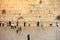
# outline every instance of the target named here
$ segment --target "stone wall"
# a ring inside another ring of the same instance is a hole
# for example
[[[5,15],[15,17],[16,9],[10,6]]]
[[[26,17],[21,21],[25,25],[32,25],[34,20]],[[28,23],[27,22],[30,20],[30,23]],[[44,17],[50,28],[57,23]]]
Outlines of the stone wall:
[[[26,22],[31,21],[35,22],[40,21],[38,22],[43,21],[44,22],[44,26],[46,22],[47,24],[51,22],[55,23],[56,19],[57,16],[60,15],[60,2],[59,4],[60,1],[58,0],[1,0],[0,3],[1,7],[0,5],[0,21],[10,21],[8,20],[15,21],[28,21]],[[2,10],[5,10],[6,12],[4,15],[2,12]]]

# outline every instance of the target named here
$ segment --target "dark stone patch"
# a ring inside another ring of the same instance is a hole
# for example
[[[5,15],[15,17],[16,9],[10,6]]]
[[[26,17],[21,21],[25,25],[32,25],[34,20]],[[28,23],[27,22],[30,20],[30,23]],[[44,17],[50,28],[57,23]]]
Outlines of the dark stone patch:
[[[40,0],[39,3],[40,5],[42,2],[42,0]]]
[[[58,20],[60,20],[60,15],[59,15],[55,18]]]
[[[2,14],[6,14],[6,10],[4,8],[2,11]]]

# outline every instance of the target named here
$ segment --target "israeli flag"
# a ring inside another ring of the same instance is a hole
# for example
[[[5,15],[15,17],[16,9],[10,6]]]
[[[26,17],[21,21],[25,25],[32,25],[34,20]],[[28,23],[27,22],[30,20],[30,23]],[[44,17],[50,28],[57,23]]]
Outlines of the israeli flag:
[[[58,20],[56,20],[56,30],[58,27]]]

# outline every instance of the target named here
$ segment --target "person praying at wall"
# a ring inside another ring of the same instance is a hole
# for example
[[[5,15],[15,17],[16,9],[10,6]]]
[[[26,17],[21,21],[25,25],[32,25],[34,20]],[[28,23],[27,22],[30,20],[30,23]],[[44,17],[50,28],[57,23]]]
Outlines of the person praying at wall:
[[[0,25],[1,27],[1,22]]]
[[[20,30],[21,32],[21,28],[20,26]]]
[[[16,22],[17,24],[18,27],[18,21]]]
[[[16,29],[16,26],[15,27]]]
[[[39,22],[37,22],[37,26],[39,27]]]
[[[30,35],[28,33],[27,38],[27,40],[30,40]]]
[[[4,21],[2,24],[3,28],[4,26]]]
[[[17,34],[19,30],[16,30],[16,32]]]
[[[11,21],[9,21],[9,26],[11,26]]]
[[[58,26],[58,20],[56,20],[56,29]]]
[[[52,23],[50,23],[50,27],[52,27]]]
[[[24,22],[24,28],[26,26],[26,22]]]
[[[15,29],[12,27],[14,27],[12,23],[11,25],[11,29]]]
[[[29,26],[30,28],[30,23]]]

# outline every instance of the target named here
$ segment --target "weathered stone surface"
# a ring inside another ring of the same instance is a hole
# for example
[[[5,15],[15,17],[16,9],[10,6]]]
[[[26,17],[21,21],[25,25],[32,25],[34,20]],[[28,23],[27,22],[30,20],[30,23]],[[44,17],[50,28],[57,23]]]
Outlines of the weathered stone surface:
[[[0,21],[2,21],[6,22],[11,21],[12,23],[12,24],[16,25],[17,20],[19,23],[18,25],[22,27],[22,30],[20,34],[20,32],[17,34],[15,33],[16,29],[12,30],[6,26],[4,26],[8,28],[4,29],[6,28],[0,28],[0,32],[1,36],[0,35],[0,40],[27,40],[26,36],[28,35],[26,34],[30,34],[31,36],[31,40],[56,40],[56,36],[57,38],[57,40],[60,40],[59,36],[60,37],[59,33],[60,35],[60,27],[59,28],[56,32],[56,26],[55,22],[56,24],[56,19],[59,14],[60,16],[60,0],[0,0]],[[38,22],[39,20],[40,25],[39,23],[39,28],[38,28],[36,23]],[[52,28],[49,27],[49,24],[52,23]],[[24,27],[24,22],[26,22],[26,27]],[[41,23],[42,23],[44,28],[41,28]],[[58,20],[59,26],[60,26],[60,20]],[[4,13],[3,15],[3,10],[5,10]],[[30,23],[30,27],[28,27],[29,25]],[[56,35],[57,32],[57,37]]]

